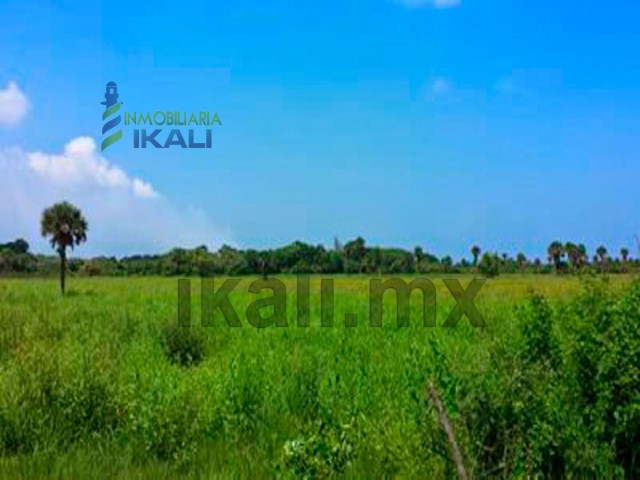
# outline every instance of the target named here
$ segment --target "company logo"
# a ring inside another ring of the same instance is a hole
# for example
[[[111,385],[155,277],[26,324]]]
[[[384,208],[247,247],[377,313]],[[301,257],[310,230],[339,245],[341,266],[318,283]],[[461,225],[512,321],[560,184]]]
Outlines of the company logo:
[[[103,138],[101,146],[101,152],[121,139],[123,135],[122,129],[117,128],[121,121],[121,115],[118,113],[122,104],[118,100],[119,96],[116,82],[111,81],[106,84],[106,88],[104,96],[106,100],[100,103],[105,106],[105,110],[102,115],[103,123],[102,132]]]
[[[124,127],[133,126],[132,133],[132,145],[135,149],[152,147],[157,148],[165,148],[178,147],[183,149],[188,148],[212,148],[212,127],[223,125],[217,112],[203,111],[194,112],[166,111],[162,110],[150,112],[144,112],[136,111],[119,113],[122,104],[119,100],[118,86],[115,82],[111,81],[106,84],[105,101],[101,104],[106,106],[102,115],[103,123],[102,131],[103,139],[101,147],[102,151],[123,138],[123,131],[120,125],[124,116]],[[137,128],[147,126],[155,128]],[[167,130],[163,127],[173,127]]]

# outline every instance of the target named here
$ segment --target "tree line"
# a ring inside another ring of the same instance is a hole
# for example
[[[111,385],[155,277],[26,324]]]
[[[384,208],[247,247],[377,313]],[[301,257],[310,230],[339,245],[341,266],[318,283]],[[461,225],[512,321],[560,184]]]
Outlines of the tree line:
[[[585,245],[555,241],[549,245],[546,258],[529,258],[522,253],[512,256],[506,253],[484,252],[477,244],[470,248],[470,258],[455,261],[451,256],[438,257],[418,246],[412,250],[369,246],[361,236],[342,244],[336,239],[332,248],[297,241],[280,248],[261,250],[236,248],[226,245],[213,252],[205,246],[189,249],[175,248],[166,253],[157,255],[134,255],[121,258],[111,257],[97,257],[88,259],[72,258],[66,260],[68,271],[76,274],[116,276],[121,275],[224,275],[263,275],[288,273],[361,274],[428,274],[475,273],[490,276],[506,273],[559,273],[566,274],[592,271],[606,273],[623,273],[639,271],[640,262],[630,257],[629,249],[623,248],[614,255],[601,245],[589,256]],[[52,275],[59,272],[60,262],[59,257],[33,254],[24,238],[0,245],[0,274],[21,274]]]

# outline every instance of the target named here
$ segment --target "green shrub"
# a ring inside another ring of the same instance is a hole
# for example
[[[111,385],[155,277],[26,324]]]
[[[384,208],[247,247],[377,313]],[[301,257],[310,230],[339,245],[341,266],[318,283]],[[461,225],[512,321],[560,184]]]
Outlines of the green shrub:
[[[308,435],[286,442],[283,448],[283,464],[297,478],[328,478],[344,473],[346,468],[350,465],[354,455],[354,447],[351,435],[351,425],[345,425],[338,428],[318,422],[316,426],[316,431]]]
[[[524,341],[520,351],[521,356],[525,363],[531,365],[535,364],[555,370],[559,367],[560,359],[560,353],[558,343],[554,336],[553,329],[553,313],[546,300],[543,296],[533,293],[525,306],[519,309],[518,313]]]
[[[162,339],[165,353],[170,361],[181,366],[187,367],[198,364],[204,359],[206,352],[206,347],[204,337],[190,326],[182,326],[175,324],[169,324],[164,329],[162,333]]]
[[[623,468],[626,478],[640,478],[640,281],[635,281],[626,293],[618,299],[611,296],[591,295],[588,299],[587,309],[583,304],[577,311],[585,317],[575,333],[570,354],[576,371],[582,380],[578,385],[580,396],[580,405],[584,412],[584,418],[597,440],[611,446],[616,462]],[[594,298],[600,298],[600,303],[594,303]]]

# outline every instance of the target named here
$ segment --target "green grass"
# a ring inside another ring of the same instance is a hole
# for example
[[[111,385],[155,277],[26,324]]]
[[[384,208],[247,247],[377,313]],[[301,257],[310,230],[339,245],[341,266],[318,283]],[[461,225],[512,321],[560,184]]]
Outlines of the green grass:
[[[209,328],[199,327],[199,280],[193,279],[193,328],[187,332],[173,328],[177,317],[177,278],[72,278],[68,297],[61,299],[55,280],[1,279],[0,289],[0,477],[107,478],[210,477],[455,476],[455,470],[433,408],[425,398],[425,384],[435,381],[449,413],[468,469],[474,476],[570,475],[579,476],[623,476],[639,472],[640,379],[635,378],[640,360],[640,289],[626,276],[613,276],[605,287],[593,279],[586,288],[576,277],[536,276],[503,276],[488,280],[475,302],[488,323],[484,329],[471,328],[466,318],[454,329],[421,327],[418,296],[414,295],[410,328],[396,327],[393,294],[385,296],[384,328],[369,328],[368,280],[363,277],[336,277],[335,328],[320,328],[319,276],[312,279],[311,327],[295,326],[295,276],[281,276],[288,288],[287,313],[290,327],[258,329],[248,326],[243,312],[257,296],[246,292],[251,279],[245,278],[232,297],[244,327],[231,329],[221,320]],[[441,279],[435,278],[439,325],[455,303]],[[346,313],[360,315],[358,328],[345,328],[342,321]],[[471,277],[460,277],[465,286]]]

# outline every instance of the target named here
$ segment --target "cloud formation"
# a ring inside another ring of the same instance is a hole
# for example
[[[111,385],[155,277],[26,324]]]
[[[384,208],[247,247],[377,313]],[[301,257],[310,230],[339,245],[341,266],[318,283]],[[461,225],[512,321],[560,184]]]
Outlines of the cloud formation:
[[[26,116],[30,107],[30,104],[28,99],[15,82],[10,81],[5,89],[0,89],[0,125],[7,126],[14,126],[20,123]]]
[[[95,141],[89,137],[78,137],[68,142],[62,153],[30,152],[20,148],[0,148],[0,239],[26,238],[36,251],[47,251],[47,243],[39,236],[39,223],[42,210],[56,202],[67,200],[81,208],[89,221],[90,235],[88,243],[82,246],[81,255],[122,255],[136,253],[159,253],[174,247],[194,247],[202,244],[214,250],[224,243],[233,244],[229,230],[215,226],[201,210],[187,206],[179,206],[157,192],[150,183],[132,176],[97,153]]]
[[[430,7],[442,9],[447,8],[451,8],[460,5],[461,0],[396,0],[396,2],[401,4],[408,8],[417,8]]]
[[[150,184],[136,178],[131,178],[120,168],[111,164],[103,157],[97,154],[96,142],[90,137],[77,137],[66,144],[63,155],[53,155],[40,152],[27,153],[30,168],[37,174],[53,184],[61,186],[83,185],[87,187],[94,186],[130,190],[134,195],[145,198],[154,198],[158,195]]]

